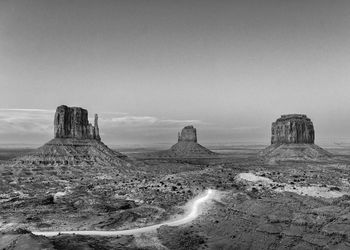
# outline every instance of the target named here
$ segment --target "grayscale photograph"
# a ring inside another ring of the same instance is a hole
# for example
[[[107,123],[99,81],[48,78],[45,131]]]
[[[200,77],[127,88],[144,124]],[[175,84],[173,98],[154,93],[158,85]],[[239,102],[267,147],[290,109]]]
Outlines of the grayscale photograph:
[[[350,250],[350,0],[0,0],[0,250],[284,250]]]

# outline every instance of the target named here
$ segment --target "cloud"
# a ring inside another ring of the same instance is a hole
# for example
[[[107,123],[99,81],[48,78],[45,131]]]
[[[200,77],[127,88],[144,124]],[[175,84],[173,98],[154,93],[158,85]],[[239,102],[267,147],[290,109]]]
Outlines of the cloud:
[[[8,112],[6,111],[10,112],[12,111],[15,112],[37,112],[50,113],[55,112],[55,110],[39,109],[0,109],[0,113],[2,111]]]
[[[110,120],[113,122],[113,123],[129,125],[134,125],[139,124],[143,125],[152,124],[156,123],[158,120],[156,117],[148,116],[125,116],[121,117],[115,117]]]
[[[203,124],[205,123],[199,120],[162,120],[159,122],[166,124],[184,124],[182,123],[191,124]]]
[[[52,133],[53,122],[53,118],[54,110],[32,109],[0,109],[0,134],[45,134]]]
[[[101,120],[101,124],[109,126],[119,126],[117,127],[125,126],[134,127],[151,126],[162,127],[177,126],[189,124],[202,124],[203,122],[199,120],[181,120],[167,119],[163,119],[152,116],[137,116],[125,115],[127,116],[114,117],[107,119],[106,118]]]

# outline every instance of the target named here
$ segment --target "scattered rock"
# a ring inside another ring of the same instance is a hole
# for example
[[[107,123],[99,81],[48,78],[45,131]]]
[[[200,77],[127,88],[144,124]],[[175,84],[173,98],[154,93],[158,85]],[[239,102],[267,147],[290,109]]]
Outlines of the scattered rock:
[[[302,239],[307,242],[311,244],[316,245],[320,247],[322,247],[326,246],[330,238],[324,235],[317,234],[313,234],[307,233],[309,234],[304,234]]]
[[[305,232],[306,231],[306,227],[305,226],[297,225],[292,225],[294,224],[290,225],[290,227],[282,232],[283,235],[294,237],[302,237],[302,236]]]
[[[26,250],[38,250],[43,249],[52,250],[56,249],[52,244],[48,238],[42,236],[38,236],[34,235],[29,231],[23,229],[15,232],[9,232],[0,234],[0,249]]]
[[[202,246],[201,245],[205,243],[205,239],[189,229],[175,228],[177,227],[162,226],[157,230],[158,234],[158,238],[160,239],[162,244],[171,250],[193,250],[198,249]]]
[[[261,224],[263,225],[259,225],[259,227],[255,230],[262,232],[264,232],[270,234],[279,234],[282,230],[280,226],[276,224]]]
[[[326,234],[327,235],[338,235],[350,238],[350,224],[346,223],[343,223],[333,222],[328,224],[324,227],[323,226],[322,232]]]
[[[45,196],[42,200],[41,198],[41,204],[44,205],[50,205],[54,204],[54,196],[50,195],[46,197]]]
[[[53,237],[49,240],[54,244],[56,250],[73,250],[82,249],[86,250],[99,249],[103,250],[112,249],[121,249],[130,250],[136,248],[131,246],[133,241],[134,237],[130,235],[123,235],[116,237],[89,236],[77,235],[63,235],[65,234]]]

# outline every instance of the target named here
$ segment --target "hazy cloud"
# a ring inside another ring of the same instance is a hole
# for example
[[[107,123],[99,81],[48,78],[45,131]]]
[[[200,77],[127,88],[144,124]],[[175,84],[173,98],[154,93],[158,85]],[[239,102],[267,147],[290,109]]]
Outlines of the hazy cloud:
[[[53,122],[53,118],[54,110],[32,109],[0,109],[0,134],[45,134],[52,133]]]
[[[160,126],[164,126],[184,124],[197,124],[202,123],[201,121],[197,120],[181,120],[165,119],[161,119],[156,117],[150,116],[134,116],[126,115],[128,116],[114,117],[108,120],[109,119],[106,119],[102,120],[107,123],[111,121],[114,125],[123,126],[146,126],[150,125],[154,126],[158,125]]]
[[[125,124],[128,125],[138,125],[153,124],[158,121],[158,119],[154,117],[148,116],[124,116],[122,117],[116,117],[111,119],[112,122],[121,125]]]

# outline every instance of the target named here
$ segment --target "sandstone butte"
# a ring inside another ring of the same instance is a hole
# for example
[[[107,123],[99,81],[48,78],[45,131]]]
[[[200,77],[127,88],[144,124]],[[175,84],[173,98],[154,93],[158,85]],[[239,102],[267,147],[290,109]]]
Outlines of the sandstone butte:
[[[164,157],[168,157],[191,158],[204,157],[216,155],[217,154],[204,147],[197,142],[198,141],[197,136],[197,130],[191,125],[183,128],[181,132],[178,133],[178,142],[174,145],[168,150],[160,152],[158,156]]]
[[[272,123],[271,134],[271,145],[258,154],[270,161],[299,160],[314,160],[327,159],[332,156],[329,152],[314,144],[315,138],[315,130],[312,121],[305,114],[290,114],[286,115],[283,115],[274,122]]]
[[[271,144],[276,144],[287,143],[285,144],[294,143],[300,143],[313,144],[315,139],[315,133],[313,123],[306,115],[292,114],[290,115],[283,115],[278,119],[272,123],[271,136]]]
[[[54,138],[39,148],[34,152],[30,154],[16,158],[16,161],[27,164],[62,165],[60,164],[66,165],[83,164],[92,165],[97,163],[106,165],[106,164],[122,166],[131,164],[124,162],[127,158],[126,156],[107,147],[102,141],[99,133],[98,118],[96,113],[94,117],[94,125],[88,122],[88,110],[78,107],[70,107],[62,105],[57,107],[54,119]]]
[[[195,128],[191,125],[192,126],[187,126],[182,129],[181,134],[179,131],[178,136],[178,142],[193,142],[197,143],[197,132],[196,128]]]
[[[54,134],[55,138],[64,138],[87,139],[94,139],[100,141],[101,139],[99,134],[98,121],[98,116],[99,115],[95,114],[94,127],[88,120],[88,110],[78,107],[68,107],[64,105],[60,105],[62,106],[57,107],[54,119]]]

